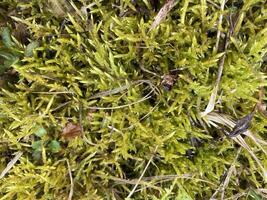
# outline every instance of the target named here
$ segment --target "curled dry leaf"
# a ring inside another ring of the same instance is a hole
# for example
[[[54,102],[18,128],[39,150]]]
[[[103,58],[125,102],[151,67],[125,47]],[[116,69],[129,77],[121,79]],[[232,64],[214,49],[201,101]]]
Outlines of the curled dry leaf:
[[[66,139],[72,139],[76,137],[81,135],[82,133],[82,128],[80,124],[76,124],[71,122],[68,122],[63,129],[62,134],[62,136]]]
[[[229,132],[229,137],[236,137],[236,136],[245,132],[246,132],[250,125],[250,123],[254,115],[255,111],[254,109],[254,111],[242,118],[238,120],[237,120],[236,124],[231,132],[230,134]]]

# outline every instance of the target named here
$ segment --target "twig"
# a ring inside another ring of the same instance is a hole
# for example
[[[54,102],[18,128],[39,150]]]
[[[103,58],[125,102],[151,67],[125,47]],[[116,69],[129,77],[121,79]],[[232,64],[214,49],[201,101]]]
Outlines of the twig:
[[[9,171],[15,164],[20,158],[21,157],[23,153],[21,152],[17,152],[15,157],[8,163],[6,167],[2,172],[0,176],[0,179],[2,179]]]
[[[68,200],[71,200],[73,195],[73,190],[74,186],[71,170],[71,168],[68,160],[66,159],[67,164],[68,168],[68,171],[70,179],[70,189],[69,193]]]
[[[146,171],[152,160],[154,156],[154,154],[157,150],[158,146],[156,146],[156,147],[153,154],[150,158],[141,175],[137,181],[135,185],[131,191],[128,195],[127,198],[130,198],[132,196],[136,189],[139,183],[143,177]]]

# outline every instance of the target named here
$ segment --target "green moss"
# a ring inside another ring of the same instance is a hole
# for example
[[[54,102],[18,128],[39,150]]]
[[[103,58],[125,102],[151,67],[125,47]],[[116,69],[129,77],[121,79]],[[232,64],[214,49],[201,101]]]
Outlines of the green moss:
[[[235,159],[238,149],[234,140],[225,136],[220,128],[206,127],[199,114],[208,104],[218,71],[218,63],[225,52],[220,51],[230,26],[229,17],[240,16],[234,33],[231,38],[227,52],[219,94],[221,102],[215,105],[215,112],[226,114],[236,119],[251,112],[257,100],[260,87],[265,85],[267,38],[266,18],[267,8],[265,1],[228,1],[223,12],[215,5],[220,6],[219,1],[179,1],[164,20],[153,30],[149,31],[152,21],[165,1],[160,1],[156,7],[153,3],[158,1],[95,1],[91,4],[88,0],[70,1],[18,1],[4,0],[0,5],[10,15],[2,27],[11,27],[13,38],[9,37],[6,28],[1,29],[0,58],[0,64],[6,61],[1,49],[12,45],[11,56],[15,55],[18,60],[9,64],[0,75],[2,77],[12,69],[16,71],[16,82],[7,79],[5,85],[1,85],[0,102],[0,164],[1,172],[12,158],[12,154],[19,151],[23,152],[22,157],[0,181],[0,199],[67,199],[72,186],[67,161],[69,161],[74,188],[73,199],[125,199],[130,192],[152,156],[152,160],[131,199],[209,199],[221,183],[222,178]],[[259,165],[246,149],[243,149],[235,163],[236,172],[231,175],[228,187],[225,190],[225,198],[241,193],[258,197],[258,188],[265,188],[264,175]],[[252,122],[251,132],[258,138],[266,140],[266,119],[257,112]],[[68,121],[82,124],[83,132],[80,136],[68,140],[62,136],[62,131]],[[175,69],[179,69],[177,80],[169,91],[162,86],[162,77]],[[258,159],[266,167],[266,154],[249,138],[244,138]],[[26,25],[28,33],[26,42],[19,41],[16,34],[18,24]],[[215,50],[218,18],[221,13],[224,17],[220,28],[223,34],[219,44],[219,52]]]

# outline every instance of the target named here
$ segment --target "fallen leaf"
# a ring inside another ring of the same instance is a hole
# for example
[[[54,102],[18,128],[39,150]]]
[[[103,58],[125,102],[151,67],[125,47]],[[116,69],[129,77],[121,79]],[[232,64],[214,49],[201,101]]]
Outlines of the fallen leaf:
[[[71,122],[68,122],[63,129],[62,134],[62,136],[66,139],[72,139],[76,137],[81,135],[82,133],[82,128],[80,124],[75,124]]]

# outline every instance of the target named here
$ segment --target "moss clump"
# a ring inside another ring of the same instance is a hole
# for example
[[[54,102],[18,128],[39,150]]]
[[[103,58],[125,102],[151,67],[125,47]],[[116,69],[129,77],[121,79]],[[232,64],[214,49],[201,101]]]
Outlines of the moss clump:
[[[258,99],[258,92],[264,90],[266,66],[267,36],[266,19],[267,5],[265,0],[249,1],[227,1],[222,11],[219,1],[179,1],[155,29],[149,30],[153,21],[165,1],[89,1],[85,0],[73,1],[55,0],[21,1],[3,0],[0,4],[0,20],[2,38],[0,48],[1,78],[5,81],[1,84],[0,103],[0,171],[4,170],[15,152],[23,152],[19,160],[0,181],[0,196],[4,199],[72,199],[124,199],[130,194],[135,184],[139,183],[130,198],[138,199],[208,199],[218,190],[227,198],[236,195],[243,195],[259,198],[265,185],[266,152],[266,119],[257,111],[251,123],[250,133],[258,139],[255,144],[250,137],[244,138],[247,148],[238,145],[239,139],[226,137],[223,133],[224,127],[207,121],[200,114],[207,106],[215,83],[219,64],[224,56],[224,69],[220,84],[219,101],[212,112],[233,119],[238,119],[250,113]],[[223,18],[220,25],[221,37],[217,38],[218,21],[221,14]],[[261,104],[264,108],[264,96],[260,95]],[[9,57],[3,52],[8,48]],[[224,178],[229,174],[229,182]],[[230,44],[225,48],[227,39]],[[227,185],[221,189],[223,182]]]

